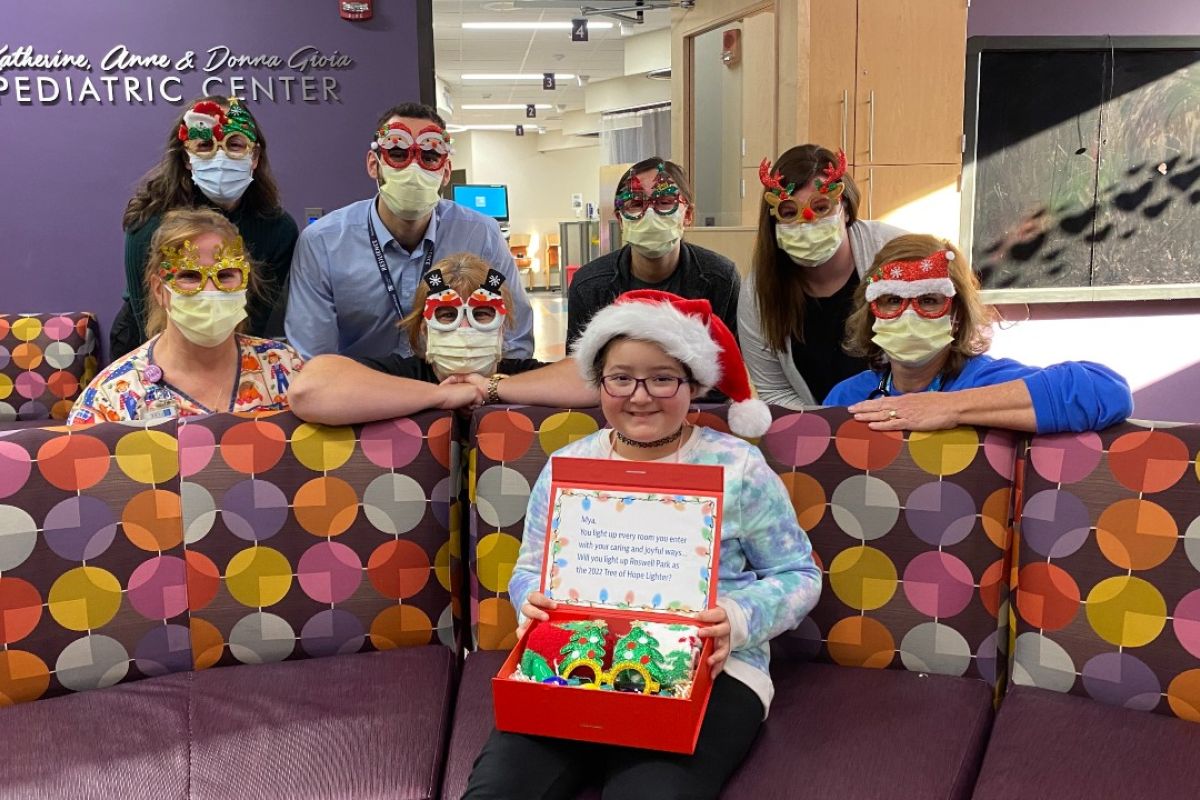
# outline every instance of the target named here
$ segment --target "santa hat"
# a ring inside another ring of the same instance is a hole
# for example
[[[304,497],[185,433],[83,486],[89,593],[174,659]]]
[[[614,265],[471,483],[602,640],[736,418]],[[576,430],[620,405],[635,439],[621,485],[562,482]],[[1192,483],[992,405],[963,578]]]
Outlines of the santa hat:
[[[723,321],[713,313],[707,299],[686,299],[670,293],[654,290],[635,290],[620,295],[613,303],[596,313],[575,343],[572,352],[585,379],[594,385],[600,384],[594,364],[597,354],[614,338],[621,336],[657,344],[668,354],[687,366],[702,392],[715,387],[732,399],[728,420],[731,431],[743,437],[759,437],[766,432],[773,420],[766,404],[754,398],[741,352],[732,333]]]
[[[889,262],[883,265],[870,277],[866,292],[866,302],[871,302],[885,295],[894,295],[905,298],[914,298],[929,294],[940,294],[949,297],[955,296],[956,292],[949,274],[949,263],[955,259],[955,253],[947,248],[921,259]]]

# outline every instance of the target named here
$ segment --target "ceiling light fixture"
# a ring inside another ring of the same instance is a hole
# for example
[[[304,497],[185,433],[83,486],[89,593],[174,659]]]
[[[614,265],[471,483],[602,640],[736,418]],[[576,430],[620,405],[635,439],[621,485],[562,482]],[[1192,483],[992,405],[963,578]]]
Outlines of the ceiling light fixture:
[[[573,27],[571,21],[537,21],[523,22],[501,21],[474,21],[461,23],[461,28],[465,30],[569,30]],[[610,29],[615,25],[611,22],[589,22],[589,29]]]
[[[459,133],[467,131],[507,131],[511,132],[515,126],[514,124],[456,124],[452,123],[447,125],[446,132],[453,133]],[[525,131],[530,132],[544,133],[546,129],[540,126],[536,127],[528,125],[524,125]]]
[[[463,80],[487,80],[510,81],[535,81],[540,83],[543,79],[543,74],[539,73],[470,73],[459,76]],[[554,73],[557,81],[573,80],[576,75],[569,73]]]
[[[525,110],[528,104],[514,103],[507,103],[489,104],[486,103],[482,104],[464,104],[459,106],[460,109],[465,110]],[[534,104],[537,109],[550,109],[554,106],[550,104]]]

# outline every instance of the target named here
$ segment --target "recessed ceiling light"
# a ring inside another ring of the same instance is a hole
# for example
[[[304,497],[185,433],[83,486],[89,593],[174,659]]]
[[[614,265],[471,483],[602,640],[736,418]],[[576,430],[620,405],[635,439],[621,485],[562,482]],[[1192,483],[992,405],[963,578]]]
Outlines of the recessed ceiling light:
[[[465,30],[569,30],[573,27],[571,21],[532,21],[526,22],[504,21],[474,21],[461,23],[461,28]],[[604,30],[611,29],[615,24],[611,22],[601,22],[588,20],[588,30]]]
[[[513,81],[535,81],[540,82],[544,79],[542,73],[473,73],[469,74],[463,74],[460,76],[462,80],[490,80]],[[565,73],[554,73],[557,80],[570,80],[575,78],[575,74]]]
[[[458,106],[463,110],[524,110],[528,104],[512,103],[486,104],[465,104]],[[549,109],[553,107],[551,104],[534,104],[537,109]]]

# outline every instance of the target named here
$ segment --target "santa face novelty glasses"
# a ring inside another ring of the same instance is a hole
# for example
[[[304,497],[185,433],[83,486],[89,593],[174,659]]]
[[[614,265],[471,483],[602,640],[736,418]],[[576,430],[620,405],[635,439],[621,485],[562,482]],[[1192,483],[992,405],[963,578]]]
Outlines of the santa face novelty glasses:
[[[404,123],[393,122],[377,130],[377,137],[372,147],[387,165],[396,169],[403,169],[415,162],[423,169],[430,172],[440,171],[446,163],[449,156],[449,141],[442,129],[435,125],[427,126],[415,134]]]
[[[673,214],[681,203],[686,204],[686,200],[682,198],[679,187],[666,173],[664,165],[659,164],[656,181],[648,197],[643,186],[637,176],[632,176],[618,192],[615,199],[616,210],[626,219],[632,221],[641,219],[650,208],[661,217]]]
[[[189,239],[180,248],[163,248],[163,259],[160,264],[160,276],[177,294],[192,295],[201,291],[211,279],[217,290],[228,293],[238,292],[247,289],[250,266],[245,257],[243,240],[239,237],[231,242],[217,247],[214,253],[214,263],[210,265],[199,265],[199,250]]]
[[[886,294],[880,296],[870,303],[871,310],[876,318],[885,319],[894,319],[900,316],[906,308],[911,307],[919,316],[929,319],[935,319],[945,316],[951,309],[953,297],[938,293],[928,293],[917,297],[909,298],[893,294]]]

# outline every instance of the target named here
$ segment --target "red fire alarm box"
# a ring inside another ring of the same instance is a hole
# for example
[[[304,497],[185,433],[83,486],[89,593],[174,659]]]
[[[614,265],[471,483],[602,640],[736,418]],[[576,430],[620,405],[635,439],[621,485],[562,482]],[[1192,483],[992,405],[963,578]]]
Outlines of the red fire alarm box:
[[[696,614],[716,604],[724,479],[722,467],[554,457],[552,463],[549,513],[540,590],[558,603],[546,623],[534,622],[525,630],[492,683],[497,728],[505,731],[688,754],[693,754],[711,692],[711,678],[707,663],[713,640],[696,638]],[[530,640],[565,630],[602,630],[606,625],[608,637],[596,653],[580,639],[565,640],[561,659],[550,665],[544,680],[523,671]],[[638,636],[648,630],[692,632],[677,639],[689,650],[671,652],[673,665],[694,657],[692,670],[669,669],[656,640]],[[584,665],[587,683],[567,686],[567,680],[579,665]]]
[[[339,11],[341,18],[353,21],[363,21],[370,20],[373,15],[373,0],[338,0]]]

